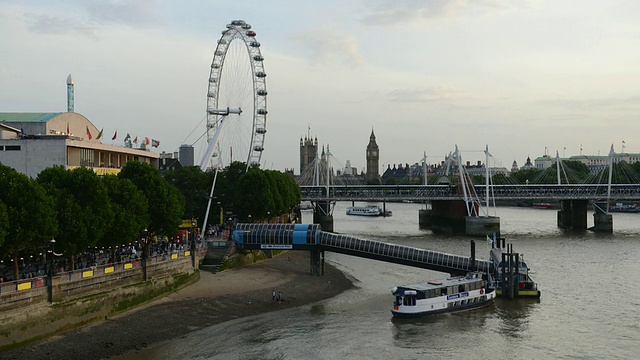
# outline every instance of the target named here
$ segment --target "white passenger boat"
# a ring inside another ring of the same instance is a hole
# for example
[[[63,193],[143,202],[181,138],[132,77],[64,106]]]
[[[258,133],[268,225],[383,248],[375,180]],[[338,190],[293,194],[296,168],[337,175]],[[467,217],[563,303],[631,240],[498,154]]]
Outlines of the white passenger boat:
[[[440,313],[473,309],[489,305],[493,302],[496,296],[495,290],[488,288],[481,272],[472,272],[467,275],[410,285],[399,286],[392,289],[392,293],[395,297],[392,310],[393,317],[416,317]]]
[[[348,207],[346,211],[346,215],[372,216],[383,216],[383,210],[379,206],[375,205],[370,205],[368,206],[356,206]],[[391,215],[386,215],[389,216]]]

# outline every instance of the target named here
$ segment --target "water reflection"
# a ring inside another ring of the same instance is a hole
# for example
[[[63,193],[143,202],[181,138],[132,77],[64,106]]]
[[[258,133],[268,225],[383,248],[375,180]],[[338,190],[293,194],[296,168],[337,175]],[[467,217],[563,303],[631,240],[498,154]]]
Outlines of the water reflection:
[[[398,347],[405,348],[437,347],[436,344],[449,343],[452,335],[465,337],[476,333],[485,328],[487,319],[495,310],[494,304],[484,308],[460,312],[431,315],[419,318],[409,319],[392,318],[392,332],[394,345]]]
[[[512,300],[506,299],[496,299],[496,314],[500,320],[499,325],[499,333],[505,336],[515,338],[519,338],[529,330],[529,324],[532,311],[537,307],[540,302],[540,299],[516,299]]]

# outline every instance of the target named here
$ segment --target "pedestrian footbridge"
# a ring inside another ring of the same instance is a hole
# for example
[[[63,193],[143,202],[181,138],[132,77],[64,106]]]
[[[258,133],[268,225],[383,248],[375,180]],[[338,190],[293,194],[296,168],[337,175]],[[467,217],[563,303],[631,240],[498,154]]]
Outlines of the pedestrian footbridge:
[[[233,239],[238,249],[255,250],[302,250],[311,252],[311,272],[318,274],[322,273],[324,258],[324,252],[328,251],[432,270],[457,275],[462,275],[475,270],[485,272],[492,270],[490,262],[469,257],[457,255],[371,240],[364,240],[352,236],[323,232],[317,224],[238,224],[233,234]]]

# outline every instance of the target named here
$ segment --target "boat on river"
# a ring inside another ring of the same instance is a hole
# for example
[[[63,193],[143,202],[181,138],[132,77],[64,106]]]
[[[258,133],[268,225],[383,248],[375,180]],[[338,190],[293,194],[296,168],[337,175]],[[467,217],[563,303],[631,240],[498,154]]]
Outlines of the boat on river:
[[[636,204],[629,204],[617,203],[614,205],[609,206],[609,212],[619,212],[636,213],[640,212],[640,207]]]
[[[370,205],[366,206],[356,206],[348,207],[346,211],[346,215],[370,216],[392,216],[392,211],[388,210],[384,211],[380,206],[374,205]]]
[[[483,272],[471,272],[464,276],[452,277],[440,280],[430,281],[416,284],[399,286],[392,289],[392,293],[395,297],[391,311],[394,317],[419,317],[434,314],[467,310],[483,307],[492,304],[496,296],[495,290],[487,287],[487,282],[483,277]]]

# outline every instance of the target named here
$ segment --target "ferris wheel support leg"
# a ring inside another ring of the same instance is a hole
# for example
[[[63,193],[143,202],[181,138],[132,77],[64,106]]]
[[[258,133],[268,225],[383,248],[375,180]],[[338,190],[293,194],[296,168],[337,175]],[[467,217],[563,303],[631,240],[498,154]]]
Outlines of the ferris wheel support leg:
[[[219,169],[220,168],[216,167],[214,178],[209,196],[208,201],[208,203],[202,227],[201,234],[206,234],[206,230],[208,218],[210,211],[211,204],[212,200],[218,173]]]

